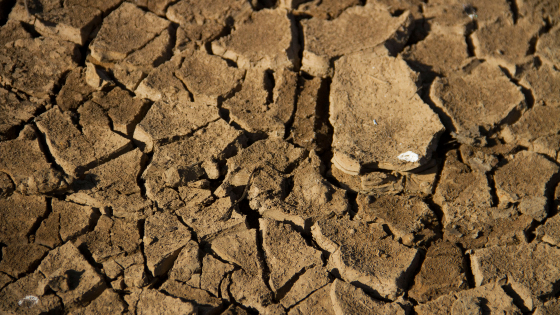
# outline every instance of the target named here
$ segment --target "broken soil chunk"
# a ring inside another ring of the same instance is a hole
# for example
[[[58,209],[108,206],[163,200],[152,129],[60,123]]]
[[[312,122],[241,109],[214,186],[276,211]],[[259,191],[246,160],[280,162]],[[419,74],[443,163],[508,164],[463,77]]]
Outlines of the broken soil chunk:
[[[245,272],[247,277],[259,277],[263,272],[263,263],[257,249],[257,233],[255,229],[241,229],[239,230],[212,240],[211,245],[213,251],[223,259],[236,265],[241,267]]]
[[[38,290],[45,292],[50,288],[60,297],[66,307],[90,301],[100,293],[105,288],[105,284],[102,278],[80,253],[72,243],[69,242],[64,245],[53,250],[43,260],[37,269],[45,276]]]
[[[242,20],[248,16],[252,11],[249,1],[243,0],[216,0],[200,2],[195,0],[181,0],[169,6],[166,15],[169,20],[179,24],[184,31],[187,38],[198,41],[206,42],[211,41],[224,34],[228,26],[231,26],[231,22]]]
[[[526,147],[532,151],[547,155],[555,160],[559,159],[558,153],[560,153],[560,135],[558,135],[560,128],[557,122],[560,118],[560,107],[546,106],[535,106],[526,112],[517,122],[510,126],[506,126],[501,133],[501,135],[507,144],[518,144]]]
[[[330,295],[334,311],[336,315],[367,314],[385,314],[406,315],[408,311],[398,303],[387,303],[373,299],[366,294],[361,289],[341,280],[335,279],[331,287]]]
[[[393,17],[387,9],[380,5],[368,4],[364,6],[357,6],[347,9],[337,18],[331,21],[327,21],[317,18],[301,21],[303,29],[304,47],[301,70],[315,76],[328,76],[332,75],[331,63],[333,59],[352,53],[371,50],[377,46],[384,44],[393,55],[398,54],[406,42],[410,33],[412,21],[409,11],[397,17]]]
[[[143,151],[147,152],[151,152],[155,146],[159,145],[176,137],[183,137],[204,126],[211,122],[219,119],[218,108],[211,105],[206,105],[199,102],[192,102],[185,100],[174,102],[170,102],[161,100],[154,103],[150,108],[146,115],[138,125],[134,132],[134,138],[136,142],[143,147]]]
[[[38,266],[42,258],[47,254],[48,250],[46,247],[34,244],[14,244],[3,248],[2,249],[2,261],[0,261],[0,271],[8,274],[15,278],[19,277],[23,274],[30,272]]]
[[[187,245],[191,237],[191,231],[181,223],[176,216],[166,213],[158,213],[147,218],[145,223],[144,248],[147,266],[154,276],[159,276],[164,274],[172,267],[182,248]]]
[[[27,122],[33,118],[35,114],[42,105],[26,99],[22,99],[21,96],[4,89],[0,87],[0,140],[2,141],[15,138],[21,125]]]
[[[234,270],[234,266],[223,262],[217,259],[212,256],[207,254],[204,257],[202,261],[202,273],[200,277],[200,288],[209,292],[216,296],[220,296],[219,291],[221,286],[226,285],[221,283],[226,276],[226,274]]]
[[[305,1],[283,0],[286,2],[297,3],[298,5],[296,8],[298,13],[306,14],[319,19],[330,20],[336,18],[346,9],[353,6],[359,5],[362,3],[358,0],[321,0]]]
[[[94,40],[90,45],[91,55],[100,62],[110,62],[122,60],[129,54],[145,45],[159,34],[170,26],[170,22],[159,17],[152,13],[143,11],[131,3],[125,2],[105,18],[100,30]],[[126,34],[125,38],[120,34]]]
[[[193,93],[195,101],[211,105],[218,105],[218,99],[224,97],[239,85],[245,71],[229,66],[226,61],[217,56],[207,54],[206,52],[198,50],[190,54],[187,54],[182,64],[181,68],[176,71],[176,75],[185,85],[188,90]]]
[[[90,103],[92,105],[80,107],[84,121],[81,123],[83,134],[72,121],[70,116],[66,113],[62,113],[58,107],[53,108],[36,118],[36,124],[40,131],[45,135],[47,144],[51,153],[54,157],[56,161],[64,170],[69,176],[74,176],[93,166],[101,160],[104,160],[127,149],[131,145],[130,141],[111,131],[108,125],[108,121],[103,112],[97,106]]]
[[[527,55],[530,50],[531,41],[539,32],[541,25],[533,23],[526,19],[519,19],[515,25],[510,22],[503,19],[499,19],[494,22],[483,26],[474,32],[471,36],[475,52],[478,58],[485,59],[488,63],[506,68],[512,76],[516,74],[516,66],[521,64],[527,61]]]
[[[135,91],[136,95],[153,101],[157,101],[166,98],[170,98],[174,99],[177,98],[177,93],[181,97],[189,94],[184,85],[175,75],[175,73],[179,68],[181,64],[181,58],[175,57],[170,60],[165,62],[154,69],[141,81]]]
[[[189,205],[176,211],[191,228],[196,232],[197,236],[200,240],[206,240],[215,237],[220,234],[229,231],[230,229],[243,228],[246,226],[246,216],[241,214],[239,210],[230,197],[226,197],[218,199],[210,205],[201,207],[193,207]]]
[[[473,28],[473,20],[480,26],[493,22],[498,18],[513,24],[513,15],[510,8],[510,4],[505,0],[486,1],[484,0],[475,0],[465,3],[460,0],[438,0],[436,1],[431,1],[427,4],[422,4],[424,17],[428,23],[428,28],[437,33],[448,33],[461,35],[468,34]]]
[[[279,8],[274,10],[266,9],[257,12],[253,12],[250,17],[241,24],[236,26],[230,35],[223,37],[216,41],[212,42],[212,49],[213,53],[226,59],[234,60],[240,68],[247,69],[251,67],[258,67],[272,69],[286,68],[291,69],[297,68],[299,62],[297,52],[299,48],[297,31],[295,23],[292,16],[284,9]]]
[[[542,64],[538,69],[531,67],[527,70],[521,73],[522,80],[519,82],[524,86],[530,88],[536,104],[550,106],[560,106],[560,72],[556,70],[552,65],[546,64]]]
[[[139,149],[135,149],[90,170],[86,172],[84,180],[75,181],[75,188],[77,192],[69,196],[68,199],[77,203],[84,204],[97,208],[104,209],[108,207],[112,208],[112,214],[118,217],[140,217],[144,215],[144,211],[150,206],[150,203],[142,197],[140,188],[138,185],[137,180],[143,167],[146,157]]]
[[[75,311],[70,313],[70,315],[78,315],[101,314],[122,314],[126,308],[126,305],[119,295],[111,289],[105,289],[101,295],[94,300],[86,307],[80,310]]]
[[[442,74],[447,75],[452,71],[460,68],[463,63],[469,56],[466,42],[464,36],[453,34],[443,34],[431,33],[425,39],[418,43],[406,48],[401,54],[402,58],[406,60],[409,65],[414,69],[421,72],[433,72],[437,74]]]
[[[518,13],[520,17],[525,17],[536,23],[542,23],[543,19],[552,25],[556,25],[560,20],[560,3],[554,0],[518,0],[520,1],[516,4],[518,8]]]
[[[476,138],[502,124],[512,122],[521,115],[522,111],[526,108],[525,99],[519,88],[510,81],[497,66],[491,65],[485,62],[479,65],[469,73],[454,73],[446,78],[437,78],[432,85],[430,91],[430,97],[438,108],[443,112],[442,119],[447,129],[463,137],[470,138]]]
[[[68,185],[62,173],[55,169],[48,162],[42,150],[38,139],[31,140],[19,139],[0,142],[0,171],[8,174],[15,185],[17,190],[25,194],[36,194],[47,193],[59,190],[60,191],[66,189]]]
[[[25,196],[15,193],[5,199],[0,198],[0,223],[0,240],[7,245],[19,243],[27,243],[27,235],[32,232],[33,227],[37,225],[40,219],[47,215],[47,204],[44,196]]]
[[[504,207],[509,203],[519,203],[518,207],[521,212],[532,217],[537,221],[541,221],[547,217],[547,209],[550,205],[547,196],[560,180],[559,167],[542,156],[535,153],[525,151],[519,153],[512,157],[507,159],[508,163],[498,169],[495,173],[494,178],[496,186],[496,193],[500,201],[500,206]]]
[[[56,101],[61,110],[64,111],[76,109],[89,98],[89,96],[96,90],[86,82],[86,70],[82,67],[75,67],[68,75],[65,82],[57,96]]]
[[[210,294],[207,291],[195,288],[181,282],[172,280],[167,280],[160,288],[160,290],[165,292],[170,295],[179,298],[183,301],[186,301],[192,303],[197,307],[199,314],[216,314],[223,309],[223,303],[221,299],[214,297]]]
[[[437,145],[437,141],[444,128],[436,114],[420,98],[417,93],[417,74],[409,68],[404,60],[386,56],[380,52],[351,55],[343,57],[335,62],[336,70],[331,87],[330,96],[330,121],[334,128],[333,143],[333,162],[336,167],[349,174],[355,175],[368,169],[385,169],[407,171],[428,163]]]
[[[38,288],[45,278],[40,272],[37,271],[8,285],[0,291],[0,312],[4,314],[17,314],[34,315],[63,313],[63,305],[60,297],[54,294],[43,295],[38,293]]]
[[[551,245],[558,246],[560,243],[560,215],[556,215],[551,218],[547,219],[544,225],[539,226],[537,229],[537,237],[543,241]]]
[[[265,284],[261,276],[249,274],[243,270],[236,270],[231,277],[232,284],[228,287],[233,298],[239,303],[244,306],[256,309],[258,311],[262,314],[266,314],[266,308],[272,304],[273,295],[272,293]]]
[[[438,225],[437,218],[430,208],[419,197],[408,197],[384,195],[374,199],[363,196],[359,196],[357,201],[359,206],[359,214],[361,218],[368,222],[375,222],[387,224],[396,240],[400,240],[404,244],[410,246],[422,242],[428,242],[431,238],[435,237],[435,233],[431,230]]]
[[[4,25],[0,27],[0,46],[4,46],[8,43],[20,39],[31,39],[32,37],[30,33],[25,29],[22,22],[15,20],[8,20]]]
[[[280,302],[285,308],[292,308],[295,304],[302,305],[299,302],[305,299],[314,292],[318,290],[329,283],[329,275],[327,269],[320,265],[307,269],[304,273],[299,276],[290,289],[281,299]]]
[[[174,263],[172,268],[169,272],[169,279],[175,280],[183,282],[188,282],[194,274],[201,272],[201,265],[199,259],[199,248],[197,242],[190,240],[183,248],[177,257]]]
[[[314,292],[305,299],[290,309],[288,315],[334,315],[336,314],[333,308],[330,295],[332,284],[328,284]]]
[[[275,292],[279,292],[300,273],[304,270],[316,265],[322,265],[321,252],[307,245],[305,240],[298,232],[293,229],[291,225],[268,219],[259,219],[259,223],[262,233],[263,243],[263,247],[268,265],[270,270],[269,282],[271,289]]]
[[[335,268],[344,280],[356,284],[374,296],[393,300],[402,293],[412,279],[412,275],[419,262],[419,253],[417,249],[409,248],[387,237],[380,224],[367,225],[361,222],[350,220],[347,215],[341,218],[325,218],[317,222],[312,228],[313,237],[319,246],[331,253],[328,265],[332,272]]]
[[[133,97],[131,93],[118,87],[117,87],[107,94],[101,93],[94,94],[93,102],[97,103],[106,111],[107,115],[112,121],[113,130],[121,133],[127,136],[132,136],[136,126],[140,120],[145,114],[148,109],[148,100]]]
[[[0,83],[4,85],[10,86],[29,95],[43,99],[51,96],[65,74],[77,66],[76,62],[79,58],[80,54],[76,45],[72,43],[49,38],[40,37],[32,39],[19,39],[6,45],[0,47]]]
[[[409,296],[420,303],[424,303],[450,293],[463,290],[468,288],[467,278],[465,272],[465,262],[460,248],[449,242],[439,242],[429,247],[424,261],[420,269],[414,280],[414,284],[409,291]]]
[[[529,310],[533,310],[535,304],[538,298],[545,296],[553,295],[558,292],[558,284],[560,281],[560,249],[542,243],[534,243],[530,244],[524,244],[517,246],[497,246],[483,249],[475,250],[471,257],[471,265],[475,283],[479,286],[497,281],[501,279],[507,279],[507,283],[515,293],[515,296],[520,300],[516,301],[525,307]]]
[[[139,296],[138,304],[136,306],[136,314],[141,315],[195,315],[199,313],[196,306],[189,302],[184,302],[180,299],[171,297],[152,289],[144,289]]]
[[[539,57],[545,62],[552,66],[560,67],[560,26],[556,26],[546,33],[539,37],[536,46],[536,52]],[[541,83],[547,83],[546,81]]]
[[[292,117],[294,109],[297,79],[297,74],[288,70],[279,70],[275,72],[273,79],[269,72],[259,68],[248,71],[244,82],[241,91],[235,94],[235,96],[225,101],[223,107],[229,110],[230,116],[232,120],[246,130],[260,138],[266,136],[283,138],[285,134],[285,127]],[[272,89],[272,84],[275,84],[272,98],[268,90]]]
[[[81,46],[87,42],[90,34],[101,22],[102,12],[95,8],[78,5],[65,5],[64,7],[54,8],[51,10],[35,14],[36,18],[34,25],[36,31],[45,36],[53,37],[72,42]]]
[[[242,133],[229,125],[222,119],[208,124],[206,128],[197,131],[191,137],[171,143],[167,145],[159,147],[154,154],[151,163],[142,175],[142,179],[145,181],[146,195],[153,200],[159,199],[158,196],[163,191],[165,187],[172,187],[183,186],[190,182],[193,182],[198,180],[207,173],[204,162],[210,162],[221,163],[226,159],[236,154],[245,144],[246,139]]]
[[[89,232],[81,236],[75,241],[75,245],[79,248],[89,253],[96,262],[102,263],[113,257],[131,255],[137,252],[141,242],[140,238],[138,222],[134,220],[123,219],[113,217],[113,218],[103,215],[98,221],[94,231]]]
[[[416,306],[415,310],[418,315],[445,315],[449,314],[453,315],[470,314],[485,314],[486,311],[490,314],[498,314],[519,315],[523,314],[516,305],[511,297],[506,294],[499,284],[494,283],[480,287],[455,293],[450,293],[430,302]]]

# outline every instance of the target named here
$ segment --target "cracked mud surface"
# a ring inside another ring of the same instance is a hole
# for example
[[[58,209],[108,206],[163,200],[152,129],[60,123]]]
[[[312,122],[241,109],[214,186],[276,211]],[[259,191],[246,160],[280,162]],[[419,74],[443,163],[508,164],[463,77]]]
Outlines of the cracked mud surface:
[[[560,313],[560,6],[556,0],[224,0],[102,0],[0,0],[0,314],[525,314],[544,315]]]

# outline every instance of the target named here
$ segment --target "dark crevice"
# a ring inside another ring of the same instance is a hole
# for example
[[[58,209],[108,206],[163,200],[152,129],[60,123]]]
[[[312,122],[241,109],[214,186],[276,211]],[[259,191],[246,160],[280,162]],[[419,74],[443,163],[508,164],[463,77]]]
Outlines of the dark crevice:
[[[531,313],[531,310],[527,308],[523,301],[523,298],[512,288],[511,284],[507,284],[503,286],[502,287],[502,288],[507,295],[513,299],[513,304],[516,306],[525,314]]]
[[[490,193],[492,200],[492,205],[493,207],[497,207],[499,203],[499,199],[497,193],[496,184],[494,178],[494,174],[496,170],[497,169],[492,169],[491,171],[486,173],[486,174],[488,185],[490,189]]]
[[[535,99],[531,89],[528,88],[522,85],[506,68],[500,67],[501,71],[505,74],[512,83],[519,87],[521,91],[524,96],[527,107],[529,109],[535,106]],[[540,65],[540,61],[537,57],[534,61],[534,66],[537,67]],[[511,124],[515,123],[515,121],[510,121],[512,122],[508,122]],[[521,117],[519,115],[518,119]]]
[[[455,245],[459,247],[461,250],[463,254],[464,260],[464,265],[463,263],[464,268],[464,272],[467,279],[467,281],[469,288],[475,288],[476,286],[474,275],[472,272],[471,262],[472,262],[470,253],[467,253],[465,249],[461,243],[456,243]]]
[[[416,276],[420,273],[421,269],[422,266],[426,258],[427,249],[425,250],[421,249],[418,251],[417,266],[414,271],[410,273],[409,277],[410,281],[408,281],[408,285],[406,289],[404,290],[408,292],[412,287],[413,287]],[[409,297],[408,297],[413,304],[414,306],[418,305],[417,301]]]
[[[465,40],[467,47],[467,52],[469,57],[476,57],[475,48],[474,44],[472,40],[471,34],[467,34],[469,35],[465,35]]]
[[[263,269],[262,278],[264,283],[268,289],[272,292],[274,292],[270,286],[269,279],[270,281],[270,269],[268,265],[266,253],[264,250],[263,245],[263,239],[262,230],[260,229],[260,225],[257,219],[257,224],[259,224],[257,228],[256,238],[257,238],[256,242],[257,248],[257,256],[262,262],[262,271]],[[259,213],[256,210],[255,213]]]
[[[293,104],[294,104],[292,113],[290,118],[286,124],[285,125],[285,134],[284,139],[288,141],[293,144],[293,141],[289,141],[291,134],[293,123],[294,123],[298,108],[298,104],[299,96],[300,96],[303,85],[302,80],[301,82],[301,77],[298,76],[296,86],[296,90],[294,95]]]
[[[34,223],[30,230],[30,231],[27,235],[28,238],[34,238],[35,235],[37,231],[40,227],[42,222],[47,219],[52,212],[53,212],[52,207],[52,198],[46,198],[46,211],[44,215],[39,217]]]
[[[143,174],[151,163],[153,159],[154,152],[153,151],[151,152],[146,154],[145,152],[143,161],[144,160],[138,173],[136,180],[136,182],[141,191],[141,195],[144,199],[148,199],[146,192],[145,182],[143,178],[142,177]]]
[[[276,291],[275,300],[279,301],[291,290],[294,285],[299,279],[306,271],[306,269],[303,269],[298,272],[290,279],[285,283],[283,287]]]
[[[517,5],[516,0],[507,0],[508,4],[510,8],[511,14],[512,12],[512,17],[514,24],[518,24],[517,23],[519,16],[519,11]]]

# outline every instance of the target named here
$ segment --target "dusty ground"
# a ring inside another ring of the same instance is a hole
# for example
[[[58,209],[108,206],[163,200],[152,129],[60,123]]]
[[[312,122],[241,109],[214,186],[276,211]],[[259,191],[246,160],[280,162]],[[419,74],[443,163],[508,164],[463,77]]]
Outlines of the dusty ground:
[[[560,314],[560,10],[558,0],[279,0],[134,0],[0,0],[0,314]]]

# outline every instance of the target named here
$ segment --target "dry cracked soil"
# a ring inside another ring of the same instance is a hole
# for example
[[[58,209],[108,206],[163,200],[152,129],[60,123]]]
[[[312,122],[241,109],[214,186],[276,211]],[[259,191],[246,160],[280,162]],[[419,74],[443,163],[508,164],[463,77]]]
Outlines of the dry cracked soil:
[[[400,314],[437,315],[512,314],[560,315],[560,2],[551,0],[0,0],[0,314]]]

